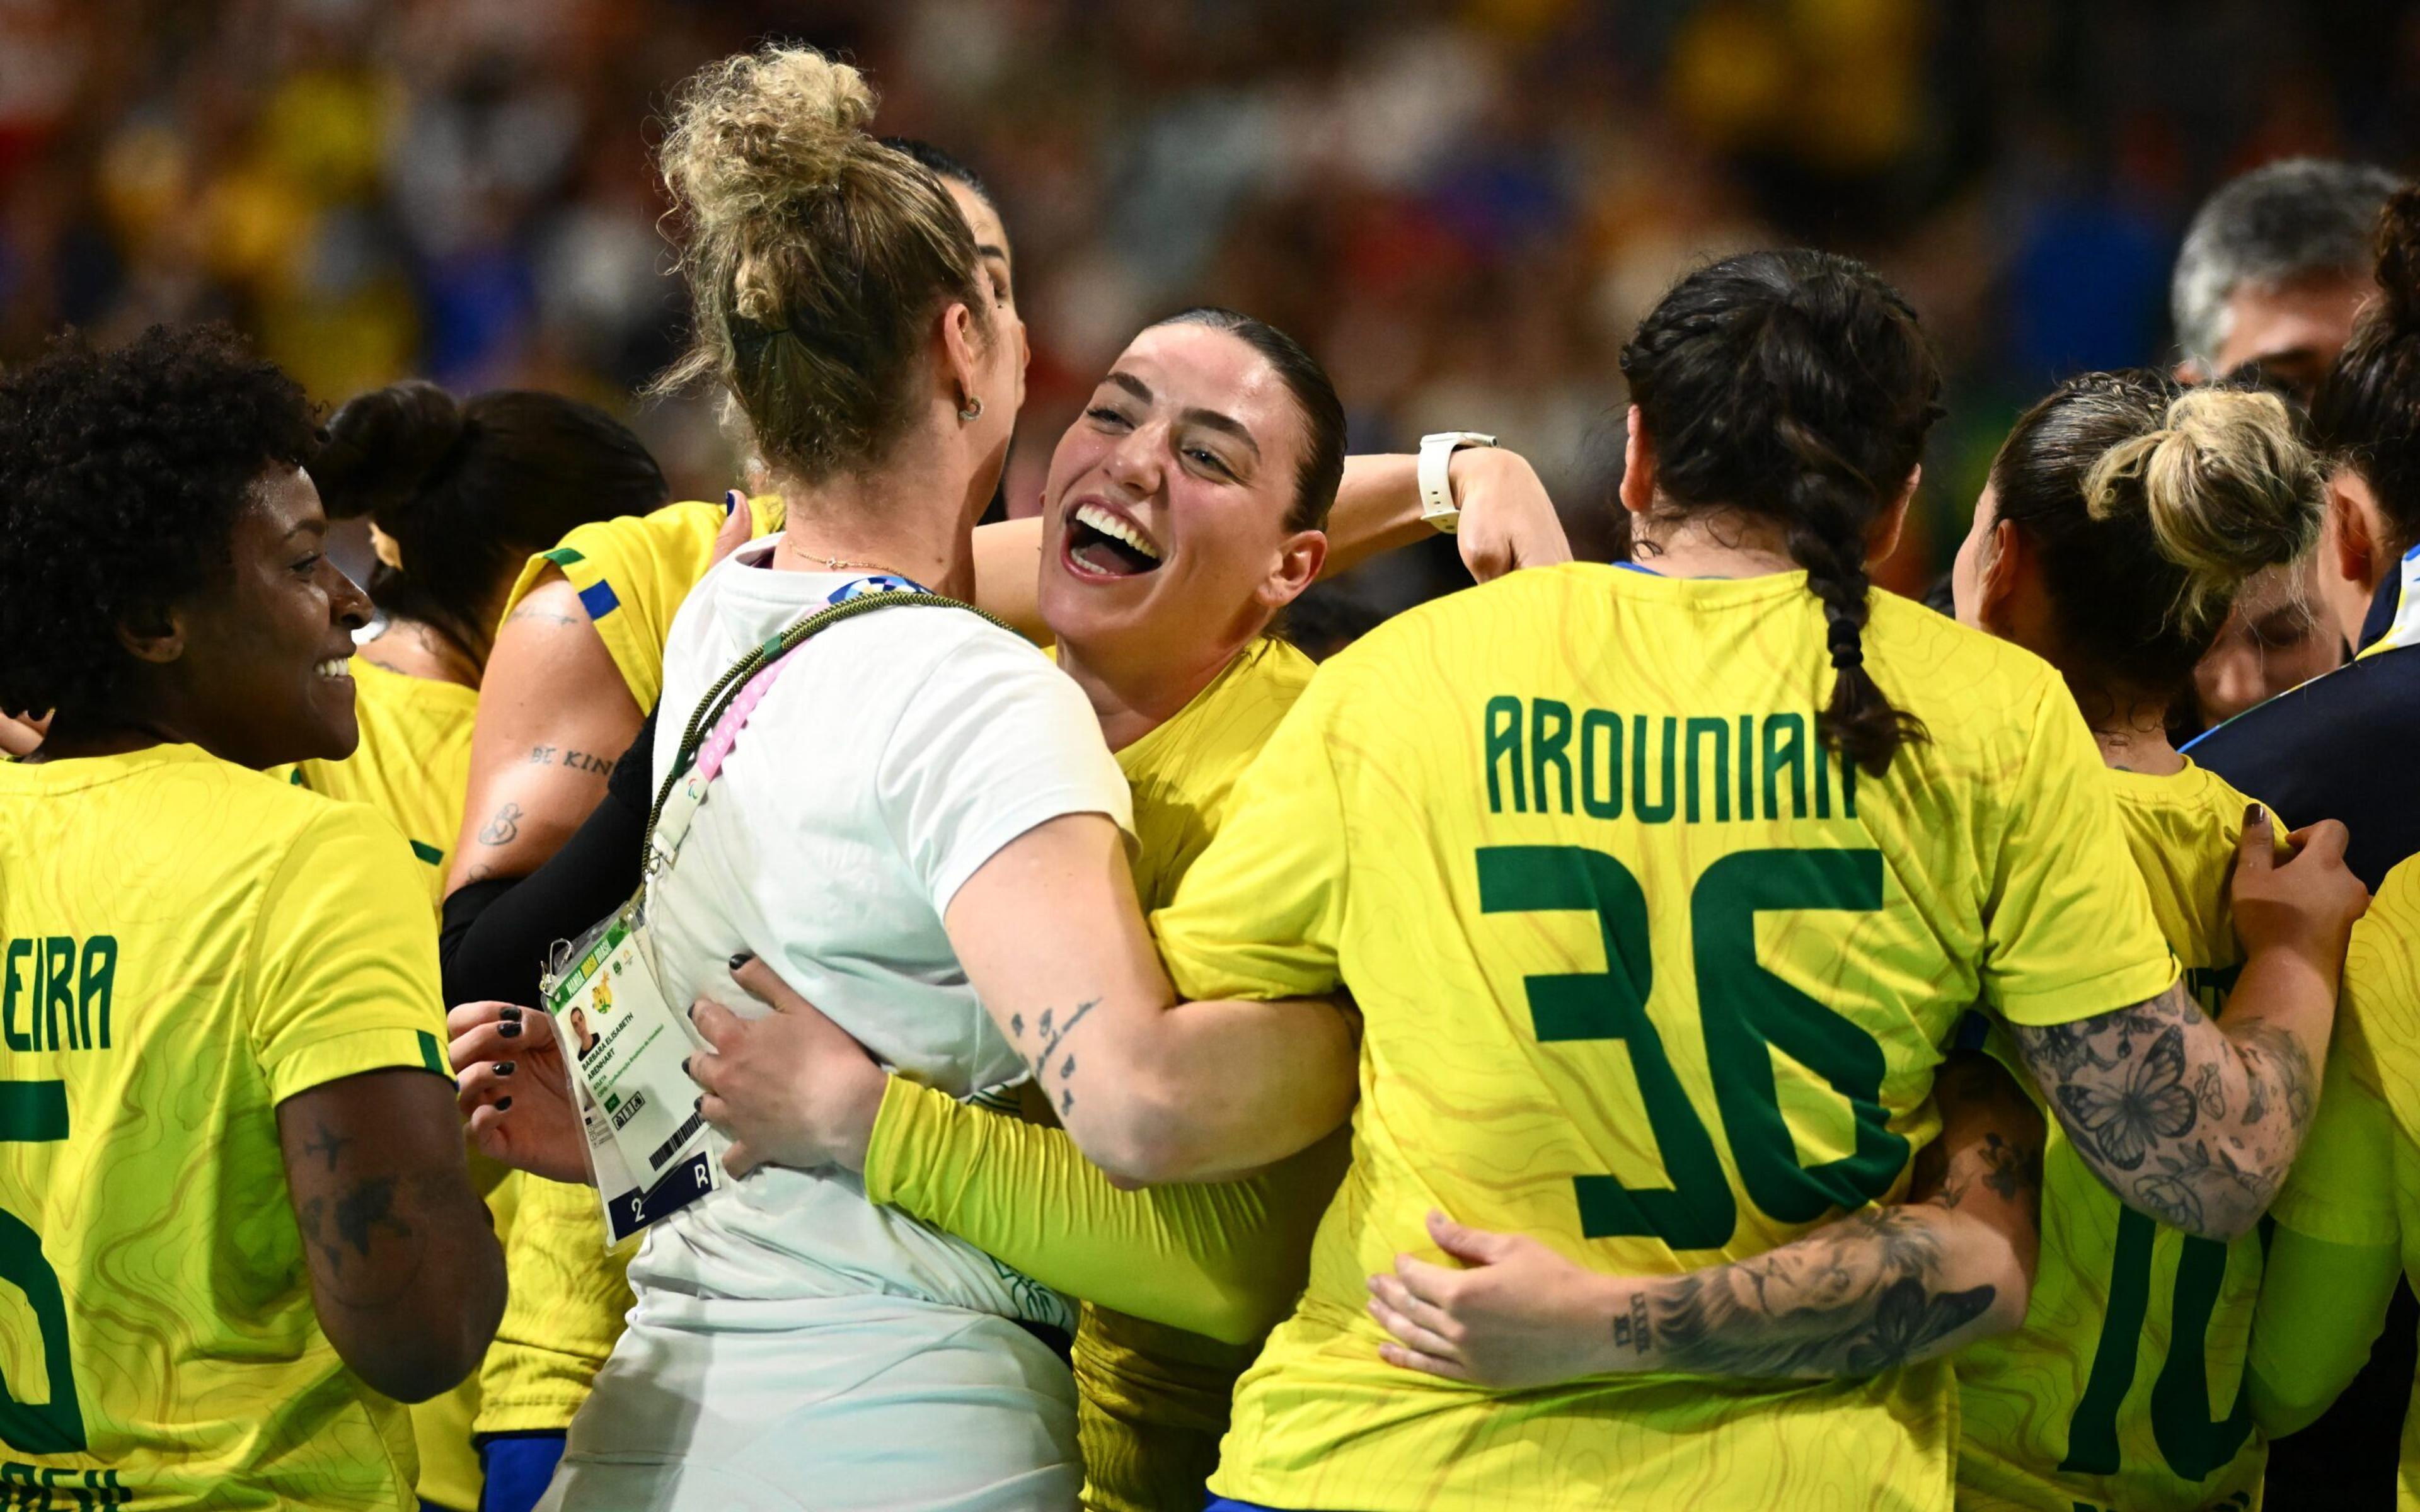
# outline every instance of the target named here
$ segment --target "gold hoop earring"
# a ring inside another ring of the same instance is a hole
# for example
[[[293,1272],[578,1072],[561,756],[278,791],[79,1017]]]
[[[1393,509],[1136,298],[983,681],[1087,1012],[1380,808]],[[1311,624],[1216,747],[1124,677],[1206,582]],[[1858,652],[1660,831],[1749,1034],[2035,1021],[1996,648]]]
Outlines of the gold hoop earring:
[[[962,422],[970,423],[979,418],[983,412],[985,403],[980,396],[970,396],[965,406],[959,409],[958,416]]]

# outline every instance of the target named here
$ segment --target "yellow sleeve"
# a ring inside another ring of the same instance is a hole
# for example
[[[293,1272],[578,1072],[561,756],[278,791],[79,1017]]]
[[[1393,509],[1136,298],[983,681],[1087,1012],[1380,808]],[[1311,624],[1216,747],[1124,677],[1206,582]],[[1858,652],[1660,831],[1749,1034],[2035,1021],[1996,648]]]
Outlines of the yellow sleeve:
[[[653,711],[661,692],[663,654],[675,615],[691,589],[713,564],[713,542],[726,517],[721,503],[691,501],[670,504],[646,516],[590,522],[573,529],[557,547],[530,558],[507,595],[504,612],[508,615],[549,567],[560,571],[573,587],[641,711]],[[753,537],[779,529],[782,504],[778,495],[750,499]]]
[[[2410,935],[2401,926],[2412,896],[2407,886],[2420,877],[2400,868],[2387,878],[2369,912],[2354,925],[2345,965],[2341,1007],[2322,1081],[2320,1103],[2292,1169],[2271,1211],[2279,1223],[2312,1238],[2348,1246],[2398,1245],[2395,1171],[2399,1159],[2410,1159],[2389,1089],[2408,1085],[2412,1072],[2405,1059],[2411,1026],[2420,1020],[2420,985]]]
[[[2097,748],[2071,695],[2058,678],[2046,672],[2023,766],[2009,776],[1985,909],[1984,994],[1993,1008],[2010,1023],[2038,1026],[2068,1023],[2125,1008],[2164,994],[2180,974],[2130,851]]]
[[[1315,675],[1236,785],[1231,811],[1209,844],[1180,883],[1171,903],[1152,915],[1152,926],[1171,980],[1187,999],[1271,999],[1325,995],[1339,985],[1339,952],[1349,877],[1347,842],[1341,793],[1328,745],[1331,716],[1342,687],[1337,663]]]
[[[1342,1133],[1248,1180],[1123,1191],[1111,1185],[1063,1132],[996,1114],[894,1076],[877,1116],[865,1166],[865,1196],[964,1239],[1045,1284],[1100,1306],[1233,1344],[1252,1343],[1285,1315],[1301,1287],[1312,1234],[1350,1155]]]
[[[2287,1181],[2270,1211],[2279,1224],[2314,1239],[2352,1246],[2397,1246],[2400,1232],[2390,1177],[2395,1158],[2393,1119],[2385,1102],[2354,1071],[2344,1045],[2332,1048],[2318,1110]]]
[[[522,1175],[514,1183],[522,1190],[505,1245],[508,1288],[506,1309],[482,1367],[476,1434],[566,1429],[623,1329],[633,1298],[626,1277],[629,1251],[609,1254],[602,1248],[603,1227],[595,1190]]]
[[[254,1045],[274,1103],[330,1081],[375,1070],[414,1066],[452,1080],[442,1044],[444,1027],[435,934],[430,929],[427,885],[399,831],[376,811],[355,803],[321,803],[264,890],[251,960]]]

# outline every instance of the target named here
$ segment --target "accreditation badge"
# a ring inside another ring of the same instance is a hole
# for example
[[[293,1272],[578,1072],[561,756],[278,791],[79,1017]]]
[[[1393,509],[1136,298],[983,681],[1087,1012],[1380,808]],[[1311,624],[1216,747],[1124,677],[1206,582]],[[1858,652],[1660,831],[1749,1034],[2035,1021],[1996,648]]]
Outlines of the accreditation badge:
[[[635,901],[598,924],[563,952],[543,988],[582,1120],[592,1169],[603,1210],[608,1249],[694,1201],[724,1180],[712,1148],[716,1137],[696,1108],[697,1089],[684,1067],[689,1055],[709,1047],[662,993],[644,947],[644,932]]]

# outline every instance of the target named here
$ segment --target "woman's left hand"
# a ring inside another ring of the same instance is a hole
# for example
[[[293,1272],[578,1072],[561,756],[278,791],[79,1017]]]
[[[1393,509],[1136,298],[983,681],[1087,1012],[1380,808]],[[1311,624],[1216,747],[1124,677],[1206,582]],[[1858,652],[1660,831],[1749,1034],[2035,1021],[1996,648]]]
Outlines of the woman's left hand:
[[[705,1091],[698,1105],[705,1118],[731,1142],[723,1156],[724,1168],[736,1179],[767,1163],[805,1169],[835,1165],[861,1171],[889,1076],[861,1045],[782,980],[762,960],[751,956],[733,971],[737,985],[775,1011],[760,1019],[743,1019],[721,1005],[702,997],[691,1007],[691,1019],[714,1048],[690,1057],[690,1074]]]
[[[1449,479],[1460,515],[1455,539],[1461,557],[1475,580],[1483,583],[1512,570],[1570,561],[1574,556],[1555,505],[1528,461],[1515,452],[1499,448],[1471,447],[1457,451],[1449,460]]]

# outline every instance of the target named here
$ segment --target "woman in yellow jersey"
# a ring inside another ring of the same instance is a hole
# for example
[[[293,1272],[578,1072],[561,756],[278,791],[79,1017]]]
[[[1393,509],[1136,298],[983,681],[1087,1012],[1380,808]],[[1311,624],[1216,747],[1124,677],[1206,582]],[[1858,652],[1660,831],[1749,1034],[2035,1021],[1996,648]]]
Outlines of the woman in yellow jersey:
[[[2359,893],[2320,844],[2284,869],[2246,866],[2239,888],[2283,903],[2238,912],[2251,952],[2242,993],[2290,1040],[2239,1045],[2187,997],[2124,847],[2074,699],[2043,662],[1868,587],[1863,562],[1895,537],[1938,383],[1911,313],[1866,269],[1822,254],[1771,252],[1729,259],[1683,280],[1622,354],[1634,403],[1624,486],[1645,570],[1574,566],[1524,574],[1404,615],[1326,666],[1242,781],[1233,813],[1154,927],[1178,989],[1202,995],[1352,992],[1366,1020],[1352,1168],[1319,1233],[1308,1292],[1240,1384],[1214,1489],[1241,1506],[1388,1508],[1521,1505],[1947,1507],[1957,1418],[1946,1363],[1899,1364],[1967,1325],[1990,1300],[1917,1242],[1843,1300],[1827,1273],[1782,1273],[1674,1317],[1639,1304],[1608,1320],[1625,1375],[1505,1394],[1402,1371],[1384,1361],[1364,1283],[1404,1253],[1437,1261],[1429,1213],[1525,1235],[1588,1269],[1619,1276],[1683,1275],[1774,1251],[1845,1211],[1900,1196],[1934,1129],[1929,1095],[1945,1041],[1978,997],[2009,1027],[2063,1123],[2112,1105],[2164,1056],[2210,1071],[2226,1108],[2196,1108],[2189,1129],[2096,1118],[2086,1160],[2098,1177],[2229,1238],[2251,1224],[2300,1137],[2290,1116],[2242,1117],[2248,1092],[2279,1108],[2310,1092],[2336,952]],[[1792,1325],[1806,1301],[1865,1308],[1871,1336],[1809,1353]],[[1864,1379],[1773,1381],[1850,1366]]]
[[[485,822],[464,827],[464,856],[447,909],[446,969],[450,999],[517,998],[528,993],[535,908],[504,902],[515,880],[546,862],[617,781],[627,794],[608,832],[582,835],[571,879],[586,884],[534,932],[548,940],[613,907],[635,880],[636,835],[651,795],[642,768],[608,775],[660,691],[662,643],[678,605],[710,564],[744,540],[780,528],[779,494],[668,506],[645,517],[585,526],[531,562],[515,587],[490,667],[467,810]],[[491,1499],[502,1512],[531,1504],[545,1481],[545,1436],[566,1427],[617,1335],[630,1300],[617,1258],[597,1253],[593,1195],[532,1180],[507,1247],[517,1285],[489,1365],[479,1430],[489,1442],[490,1469],[523,1488],[519,1499]],[[1457,545],[1478,576],[1569,556],[1553,507],[1527,462],[1508,450],[1459,448],[1448,458],[1448,499],[1460,519],[1427,517],[1413,456],[1350,457],[1331,520],[1327,573],[1458,523]],[[1040,640],[1056,633],[1039,611],[1035,582],[1054,571],[1037,518],[976,531],[976,601]],[[937,176],[968,220],[1001,316],[1016,321],[1011,244],[986,192],[970,169],[924,143],[887,139]],[[584,753],[582,760],[532,761],[538,751]],[[518,918],[494,918],[489,908],[514,908]]]
[[[2074,378],[2021,418],[1995,461],[1954,575],[1960,618],[2034,650],[2060,669],[2094,732],[2129,851],[2149,887],[2154,914],[2199,1006],[2232,1027],[2224,1009],[2243,960],[2227,903],[2227,874],[2242,846],[2265,844],[2272,825],[2245,824],[2257,805],[2171,746],[2166,723],[2246,579],[2303,558],[2316,538],[2322,501],[2321,477],[2282,401],[2268,393],[2180,388],[2163,376],[2138,371]],[[1978,1507],[2175,1509],[2256,1504],[2266,1458],[2242,1385],[2244,1355],[2262,1270],[2262,1241],[2249,1234],[2226,1243],[2187,1234],[2118,1202],[2055,1128],[2045,1158],[2042,1260],[2025,1329],[1961,1355],[1960,1504]],[[2187,1084],[2180,1057],[2149,1062],[2133,1092],[2166,1121],[2181,1121],[2183,1098],[2217,1104],[2214,1079]],[[2308,1118],[2307,1099],[2274,1109],[2279,1118]],[[2099,1105],[2086,1119],[2106,1131],[2117,1110]]]
[[[412,380],[357,396],[335,414],[308,469],[332,518],[367,517],[379,561],[365,587],[381,617],[349,660],[362,740],[349,758],[303,761],[293,771],[296,784],[332,797],[369,804],[402,829],[427,883],[432,906],[442,894],[448,850],[460,828],[478,687],[504,597],[529,555],[587,522],[644,514],[663,504],[668,490],[656,462],[634,434],[595,407],[543,392],[497,390],[460,402],[436,385]],[[476,1377],[413,1412],[424,1504],[466,1511],[480,1504],[482,1477],[471,1433],[480,1394]],[[507,1244],[520,1182],[489,1164],[477,1174]]]
[[[106,356],[71,343],[0,378],[0,704],[56,711],[40,748],[0,771],[0,1270],[31,1333],[8,1337],[8,1384],[0,1390],[0,1481],[46,1504],[407,1509],[412,1504],[413,1441],[398,1407],[449,1389],[475,1365],[503,1304],[503,1258],[468,1177],[442,1070],[435,955],[420,868],[391,824],[359,805],[325,803],[257,770],[282,762],[345,757],[358,739],[348,658],[370,605],[322,554],[327,520],[302,463],[317,443],[301,388],[220,332],[157,329]]]
[[[2227,873],[2245,840],[2247,800],[2169,746],[2165,720],[2244,580],[2306,552],[2319,526],[2319,475],[2281,402],[2266,393],[2183,389],[2144,371],[2078,378],[2023,416],[1996,460],[1953,579],[1961,620],[2034,650],[2060,670],[2101,745],[2124,836],[2150,890],[2153,911],[2197,1001],[2217,1015],[2242,961],[2227,909]],[[2185,1234],[2122,1207],[2054,1128],[2046,1155],[2040,1261],[2024,1329],[1969,1346],[1956,1361],[1962,1398],[1959,1503],[1978,1507],[2182,1509],[2256,1498],[2264,1458],[2241,1386],[2244,1349],[2260,1279],[2261,1242],[2247,1235],[2228,1245]],[[1457,1235],[1448,1250],[1497,1273],[1455,1273],[1409,1259],[1381,1291],[1424,1303],[1459,1328],[1442,1368],[1518,1362],[1526,1380],[1559,1380],[1587,1369],[1591,1355],[1559,1340],[1602,1340],[1607,1288],[1532,1243]],[[2182,1073],[2181,1061],[2163,1060],[2140,1095],[2179,1100],[2161,1077]],[[1532,1354],[1573,1368],[1540,1375]]]

